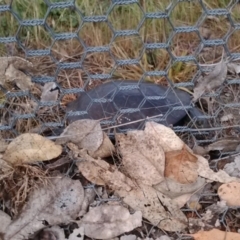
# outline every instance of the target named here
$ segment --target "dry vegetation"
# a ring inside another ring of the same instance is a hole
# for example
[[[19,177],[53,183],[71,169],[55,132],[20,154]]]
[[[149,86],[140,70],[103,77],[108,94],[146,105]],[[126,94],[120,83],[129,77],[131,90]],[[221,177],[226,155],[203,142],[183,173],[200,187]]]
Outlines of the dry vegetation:
[[[200,49],[201,43],[199,36],[206,39],[226,38],[229,52],[238,52],[240,47],[240,31],[232,32],[233,28],[226,17],[216,16],[209,18],[203,17],[204,13],[202,5],[207,9],[222,8],[228,8],[231,14],[232,22],[239,23],[239,4],[229,8],[230,0],[213,1],[213,0],[182,2],[178,3],[173,9],[168,7],[171,1],[167,0],[147,1],[139,0],[139,4],[117,5],[111,9],[111,0],[92,0],[86,1],[76,0],[75,8],[49,8],[43,0],[30,1],[26,0],[0,0],[0,5],[12,3],[12,12],[0,12],[0,37],[17,36],[17,43],[0,44],[0,56],[6,56],[10,55],[23,56],[31,50],[50,50],[50,55],[27,57],[34,64],[36,71],[32,76],[46,76],[54,78],[62,89],[69,89],[83,87],[91,88],[102,81],[89,82],[89,86],[85,84],[90,75],[102,74],[106,77],[111,76],[115,79],[129,79],[138,80],[142,79],[167,85],[170,78],[174,83],[189,82],[200,72],[195,62],[191,61],[186,62],[182,61],[173,62],[173,57],[185,57],[193,54],[200,63],[213,63],[219,61],[223,50],[222,46],[206,47]],[[28,131],[46,121],[47,115],[36,118],[20,120],[14,123],[18,132]],[[37,88],[33,90],[31,100],[25,98],[7,99],[11,106],[21,103],[25,106],[30,101],[39,98],[41,92]],[[27,19],[45,19],[44,25],[29,27],[21,26],[20,21]],[[58,62],[82,62],[82,67],[71,69],[58,69]],[[185,27],[188,26],[198,26],[199,32],[180,33],[174,34],[173,27]],[[144,49],[144,43],[169,43],[169,49]],[[144,18],[144,13],[157,12],[161,11],[169,12],[169,18]],[[91,22],[83,21],[83,17],[99,16],[108,15],[107,22]],[[114,38],[114,32],[121,30],[138,30],[138,34],[129,36],[121,36]],[[76,33],[76,38],[54,41],[54,35],[63,33]],[[99,46],[110,46],[110,52],[86,52],[86,47],[97,47]],[[139,59],[139,64],[120,65],[116,64],[117,60]],[[147,76],[146,71],[166,71],[168,76]],[[62,106],[74,99],[73,93],[61,97]],[[51,117],[56,122],[60,122],[59,116],[59,109],[51,109]],[[18,107],[17,113],[22,114],[30,113],[36,110],[35,106],[29,110]],[[102,78],[94,77],[96,81]],[[48,2],[61,2],[56,0]]]
[[[16,55],[24,57],[29,50],[50,50],[51,56],[37,56],[28,58],[34,65],[36,69],[32,76],[43,76],[54,77],[61,88],[66,89],[85,87],[86,81],[90,75],[99,74],[108,74],[117,79],[126,79],[139,80],[143,78],[157,83],[168,84],[169,79],[176,83],[191,81],[198,72],[198,68],[194,62],[171,61],[171,56],[182,57],[194,55],[200,63],[216,63],[222,55],[222,47],[207,47],[199,51],[201,40],[196,32],[175,34],[169,21],[163,18],[153,19],[146,19],[143,23],[144,14],[137,4],[115,6],[109,13],[110,0],[76,0],[76,9],[64,8],[55,8],[50,11],[47,5],[41,0],[13,0],[12,11],[16,13],[15,17],[9,12],[0,12],[0,37],[17,36],[18,43],[0,44],[0,56]],[[230,53],[236,53],[240,51],[240,30],[234,32],[227,18],[219,17],[201,19],[201,25],[198,21],[203,14],[203,9],[198,0],[188,2],[182,2],[170,11],[169,19],[174,27],[191,26],[197,25],[202,38],[211,39],[226,38],[231,31],[231,36],[227,38],[227,45]],[[33,103],[34,99],[39,100],[41,92],[37,86],[31,93],[31,97],[17,97],[5,99],[5,92],[0,92],[0,102],[7,101],[9,109],[0,109],[1,118],[1,124],[11,125],[20,133],[28,132],[46,122],[61,122],[64,115],[61,108],[57,107],[52,108],[46,113],[41,114],[38,108]],[[46,183],[47,171],[43,172],[37,166],[23,166],[16,167],[7,177],[2,173],[0,185],[3,189],[10,189],[9,193],[12,197],[13,209],[21,208],[30,190]],[[159,0],[151,1],[139,0],[139,4],[146,13],[150,12],[165,11],[170,2],[169,0]],[[231,0],[204,0],[206,9],[226,8]],[[45,26],[21,27],[19,23],[20,19],[45,19]],[[103,15],[108,14],[108,21],[111,27],[105,22],[85,22],[81,19],[85,16]],[[171,43],[169,49],[159,49],[143,50],[143,43],[167,43]],[[113,30],[138,30],[138,35],[113,38]],[[58,69],[58,62],[82,62],[82,67],[71,69]],[[53,39],[55,34],[66,33],[76,33],[82,42],[77,38],[55,41]],[[110,52],[96,52],[86,53],[86,47],[94,47],[110,45]],[[240,5],[236,5],[231,11],[231,16],[234,23],[239,23],[239,17]],[[125,59],[139,59],[139,63],[121,66],[117,66],[116,61]],[[163,76],[144,76],[145,71],[167,71],[167,78]],[[15,113],[20,114],[27,114],[36,113],[37,117],[13,120],[12,117]],[[76,97],[73,93],[61,97],[61,106],[71,101]],[[91,88],[101,82],[97,80],[86,87]],[[14,137],[15,132],[10,131],[5,134],[10,138]],[[0,5],[9,4],[10,0],[0,0]],[[1,194],[3,199],[7,194],[4,190]],[[11,123],[2,121],[7,118]],[[18,178],[18,185],[14,182]],[[17,89],[9,89],[13,92]],[[61,2],[56,0],[50,2]]]

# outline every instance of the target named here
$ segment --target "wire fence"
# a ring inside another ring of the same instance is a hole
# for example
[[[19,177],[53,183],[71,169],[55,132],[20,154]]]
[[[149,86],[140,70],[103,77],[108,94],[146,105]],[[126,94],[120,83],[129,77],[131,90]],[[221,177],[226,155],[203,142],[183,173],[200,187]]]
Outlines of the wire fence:
[[[0,129],[4,136],[11,137],[27,131],[36,131],[40,132],[48,128],[52,130],[66,126],[66,121],[70,113],[66,113],[66,105],[76,99],[77,94],[82,94],[108,80],[135,80],[137,84],[146,80],[173,89],[180,88],[191,92],[199,76],[211,70],[212,64],[218,62],[224,52],[226,57],[233,59],[239,59],[239,33],[240,25],[238,13],[240,7],[238,1],[143,1],[139,0],[65,1],[49,0],[17,1],[0,1],[1,30],[0,35],[0,49],[2,57],[19,56],[33,63],[33,69],[20,69],[26,76],[30,76],[34,86],[30,89],[23,91],[16,86],[1,86],[1,120]],[[240,119],[239,110],[240,101],[238,96],[240,79],[236,76],[228,76],[224,84],[214,91],[204,95],[204,100],[194,106],[199,108],[205,112],[203,118],[207,119],[209,125],[201,128],[195,125],[196,119],[191,118],[190,123],[174,127],[175,131],[180,132],[188,138],[193,137],[199,143],[208,143],[224,136],[235,136],[239,134]],[[42,87],[48,83],[52,83],[50,91],[58,91],[58,97],[50,102],[41,100]],[[195,107],[190,103],[169,109],[163,119],[176,111]],[[88,112],[92,103],[97,102],[101,104],[102,99],[88,99],[88,104],[77,115],[83,115]],[[141,106],[136,106],[137,111],[141,110]],[[116,115],[112,124],[116,124]],[[153,98],[160,96],[149,96]]]
[[[212,71],[214,64],[220,61],[222,56],[235,60],[240,59],[240,5],[238,0],[227,1],[201,0],[192,1],[176,0],[156,0],[152,1],[138,0],[76,0],[69,1],[47,0],[0,0],[0,125],[1,137],[9,139],[26,132],[36,132],[55,138],[68,123],[69,118],[74,117],[80,118],[95,117],[98,109],[105,109],[105,114],[112,117],[101,121],[105,127],[120,125],[128,118],[142,124],[132,125],[133,129],[143,127],[146,115],[143,114],[147,102],[161,101],[165,103],[164,115],[154,120],[161,122],[178,114],[187,118],[173,127],[191,148],[195,144],[202,145],[210,143],[222,138],[238,138],[240,129],[240,79],[238,74],[228,74],[224,84],[206,94],[195,104],[188,100],[199,77]],[[197,202],[206,208],[218,201],[215,186],[208,184],[199,195]],[[220,224],[226,228],[233,227],[239,230],[239,224],[236,216],[239,216],[239,210],[225,209],[220,215]],[[229,148],[210,161],[211,167],[215,169],[221,168],[221,161],[225,163],[229,153],[236,153],[236,144],[229,144]],[[66,107],[79,96],[83,97],[75,112],[68,112]],[[144,91],[144,82],[151,82],[163,87],[158,90]],[[199,218],[201,210],[183,209],[189,217]],[[109,88],[102,89],[102,84],[111,80],[117,81]],[[188,97],[174,99],[178,88]],[[190,239],[175,232],[174,239]],[[152,103],[154,111],[158,116],[157,105]],[[136,85],[129,84],[128,80],[134,80]],[[130,105],[137,98],[137,104]],[[116,82],[123,81],[119,86]]]

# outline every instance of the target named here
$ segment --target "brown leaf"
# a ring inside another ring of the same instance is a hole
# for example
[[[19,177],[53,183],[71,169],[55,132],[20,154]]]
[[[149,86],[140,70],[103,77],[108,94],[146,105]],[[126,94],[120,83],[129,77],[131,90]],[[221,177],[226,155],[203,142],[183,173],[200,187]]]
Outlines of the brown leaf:
[[[43,161],[50,160],[59,156],[62,152],[62,147],[59,145],[57,145],[52,141],[37,134],[27,133],[26,133],[17,137],[8,145],[6,150],[3,156],[3,159],[8,162],[10,162],[14,164],[25,163],[31,163],[39,161]]]
[[[83,176],[91,182],[98,185],[106,185],[110,187],[110,188],[114,190],[121,189],[126,189],[124,190],[129,191],[133,188],[135,188],[135,185],[130,178],[127,177],[116,168],[115,166],[111,165],[104,161],[99,159],[97,160],[88,155],[85,150],[79,151],[80,157],[85,160],[78,161],[76,163],[80,172],[84,175]]]
[[[240,234],[238,233],[222,231],[217,229],[213,229],[209,231],[201,231],[194,234],[190,234],[188,235],[192,237],[196,240],[208,240],[212,239],[221,240],[240,240]]]
[[[29,90],[32,84],[31,79],[30,77],[25,74],[22,70],[32,70],[33,65],[32,64],[32,63],[22,58],[14,56],[10,57],[0,57],[0,84],[4,86],[7,81],[14,81],[18,87],[22,90]]]
[[[165,177],[171,178],[180,183],[184,184],[191,183],[195,182],[198,176],[197,169],[197,158],[194,154],[190,153],[185,147],[181,150],[167,152],[165,156],[166,156],[165,173],[164,172]]]
[[[71,123],[64,131],[60,136],[62,138],[56,139],[56,143],[60,144],[64,144],[68,142],[71,142],[77,145],[79,149],[86,149],[88,150],[90,155],[94,157],[106,157],[111,156],[115,149],[112,143],[106,134],[104,134],[101,128],[100,122],[96,120],[86,119],[81,119],[83,120],[78,120]]]
[[[121,134],[117,134],[116,137],[121,155],[122,155],[123,171],[129,175],[132,179],[150,186],[158,183],[163,180],[163,176],[165,160],[165,156],[163,151],[161,147],[156,140],[155,137],[148,134],[144,131],[132,131],[127,133],[127,135]]]
[[[112,155],[115,151],[115,148],[108,136],[107,137],[106,133],[103,133],[103,141],[99,148],[93,153],[91,154],[93,158],[103,158],[107,157],[112,156]]]
[[[150,186],[142,184],[137,187],[129,192],[122,190],[117,191],[118,195],[123,198],[123,201],[135,210],[138,210],[142,212],[144,218],[150,221],[154,226],[158,226],[161,229],[168,231],[179,231],[183,230],[186,226],[187,222],[187,218],[179,208],[177,204],[172,201],[172,200],[156,190]]]
[[[62,138],[56,139],[56,143],[60,144],[64,144],[68,142],[71,142],[75,144],[81,149],[86,149],[90,151],[94,152],[99,148],[103,141],[103,133],[99,121],[87,119],[82,119],[84,120],[78,120],[76,121],[71,123],[64,131],[60,136]]]

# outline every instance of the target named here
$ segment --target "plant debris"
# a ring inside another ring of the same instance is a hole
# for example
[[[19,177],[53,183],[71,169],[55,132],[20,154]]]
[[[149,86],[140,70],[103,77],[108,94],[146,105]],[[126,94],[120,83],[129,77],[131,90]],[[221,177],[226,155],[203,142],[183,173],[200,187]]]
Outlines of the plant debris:
[[[4,234],[4,240],[28,238],[39,232],[39,239],[47,238],[66,239],[64,232],[58,225],[74,222],[78,225],[67,238],[75,240],[76,236],[103,239],[113,238],[142,226],[142,218],[148,220],[152,225],[169,232],[184,231],[188,228],[191,233],[195,226],[209,227],[209,220],[214,221],[215,226],[218,226],[217,218],[220,213],[212,208],[201,214],[201,219],[188,218],[181,208],[186,204],[190,210],[201,211],[203,207],[199,202],[199,197],[207,185],[212,182],[223,183],[218,189],[219,197],[230,206],[239,206],[238,191],[240,179],[229,175],[223,169],[215,173],[209,166],[208,160],[192,151],[175,133],[172,129],[154,122],[147,122],[144,130],[131,131],[125,134],[116,133],[116,150],[112,143],[108,147],[111,151],[99,150],[103,145],[105,136],[98,121],[85,119],[75,122],[69,125],[60,137],[54,142],[37,134],[23,134],[13,140],[2,154],[1,173],[0,182],[5,188],[5,193],[8,187],[12,189],[15,177],[25,173],[18,181],[19,186],[13,191],[9,191],[14,201],[18,199],[23,202],[22,206],[12,213],[18,213],[13,222],[6,221],[6,226],[1,230]],[[91,188],[83,189],[81,182],[62,175],[57,169],[66,163],[71,165],[71,160],[78,167],[74,169],[73,175],[80,174],[92,184],[104,186],[104,199],[108,199],[109,192],[122,201],[111,204],[99,201],[96,204],[96,197],[100,197],[99,193]],[[205,150],[219,149],[223,150],[229,145],[227,139],[208,145]],[[120,162],[112,164],[101,158],[101,156],[111,156],[114,152],[118,154]],[[44,164],[46,171],[31,164],[52,159],[52,161]],[[40,185],[34,184],[34,177],[38,177]],[[6,199],[4,203],[7,207],[7,194],[1,193]],[[126,209],[127,205],[134,213],[132,214]],[[107,143],[111,142],[107,137]],[[46,229],[46,221],[49,227]],[[81,221],[76,219],[82,217]]]
[[[22,58],[14,56],[15,57],[1,57],[0,60],[0,84],[5,87],[6,82],[14,82],[20,89],[24,91],[29,90],[33,84],[31,80],[31,77],[25,74],[22,70],[32,70],[33,66],[34,65],[30,62]]]
[[[140,211],[136,211],[134,214],[130,214],[127,208],[117,205],[109,205],[105,204],[97,207],[91,208],[87,214],[78,222],[79,226],[83,228],[85,235],[91,238],[100,239],[108,239],[116,237],[126,232],[128,232],[138,227],[142,226],[142,214]]]
[[[193,101],[197,101],[204,93],[209,92],[214,89],[222,85],[226,78],[227,74],[227,66],[226,62],[222,59],[214,68],[212,72],[204,77],[201,76],[199,80],[198,79],[198,83],[194,89],[193,97]]]
[[[62,152],[62,148],[60,145],[56,145],[54,142],[43,137],[41,135],[29,133],[25,133],[17,137],[8,145],[6,150],[2,158],[6,161],[13,164],[29,163],[33,163],[39,161],[43,161],[50,160],[59,156]]]
[[[68,223],[77,217],[77,213],[80,211],[81,207],[84,197],[84,193],[83,188],[80,181],[75,181],[68,178],[59,176],[52,180],[50,186],[36,189],[31,193],[28,201],[24,207],[18,218],[10,223],[6,229],[4,233],[4,240],[21,239],[27,239],[32,234],[42,229],[47,225],[43,224],[46,222],[50,225],[55,225],[63,223]]]

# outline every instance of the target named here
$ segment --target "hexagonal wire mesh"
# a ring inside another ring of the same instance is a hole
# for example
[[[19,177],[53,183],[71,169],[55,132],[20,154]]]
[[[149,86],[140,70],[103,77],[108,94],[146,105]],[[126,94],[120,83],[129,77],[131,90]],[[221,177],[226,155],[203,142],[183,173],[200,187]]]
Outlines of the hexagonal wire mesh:
[[[207,1],[158,0],[154,1],[134,0],[96,0],[82,1],[34,0],[36,1],[21,0],[1,1],[0,3],[0,50],[2,56],[20,56],[32,62],[35,68],[30,72],[31,78],[35,85],[31,91],[21,91],[15,86],[5,87],[1,86],[1,122],[0,129],[4,137],[9,138],[24,132],[33,131],[40,132],[48,128],[53,129],[65,126],[67,115],[65,109],[66,104],[76,99],[78,93],[84,94],[87,90],[92,89],[109,79],[120,80],[135,80],[138,90],[138,83],[146,80],[167,86],[171,89],[177,88],[192,89],[200,74],[210,70],[202,66],[218,62],[223,52],[233,59],[239,59],[240,27],[239,14],[240,6],[237,0]],[[175,131],[180,133],[188,143],[192,144],[193,140],[200,144],[212,142],[222,137],[231,136],[238,136],[240,124],[239,109],[240,102],[238,96],[240,79],[229,76],[225,83],[215,91],[204,96],[214,100],[204,118],[209,121],[208,127],[196,128],[196,119],[191,119],[190,123],[174,127]],[[42,86],[50,82],[55,82],[59,90],[59,96],[55,102],[43,102],[40,97]],[[131,108],[126,104],[124,111],[135,116],[139,113],[145,102],[150,99],[159,98],[157,94],[152,96],[142,96],[141,103]],[[89,98],[84,109],[77,115],[84,114],[91,109],[91,103],[97,103],[102,106],[103,98]],[[192,108],[191,104],[174,106],[167,112],[163,119],[176,111]],[[127,85],[122,88],[117,87],[114,94],[123,91],[131,91],[131,87]],[[228,121],[221,121],[223,116],[235,116]],[[117,124],[118,115],[110,123]],[[117,107],[117,114],[123,114]],[[206,109],[205,103],[199,107]],[[141,114],[136,118],[145,118]]]

